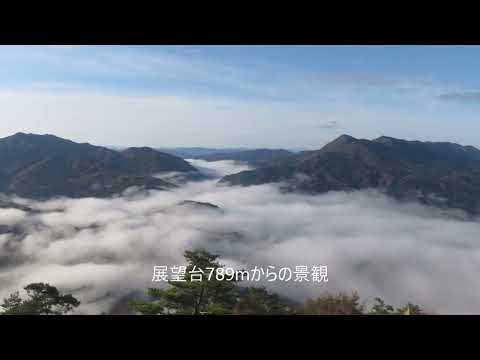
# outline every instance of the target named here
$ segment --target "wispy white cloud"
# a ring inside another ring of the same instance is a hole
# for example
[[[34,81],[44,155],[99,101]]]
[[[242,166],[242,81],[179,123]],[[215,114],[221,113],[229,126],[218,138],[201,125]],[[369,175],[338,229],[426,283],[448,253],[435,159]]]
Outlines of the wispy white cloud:
[[[441,94],[436,96],[437,99],[443,101],[450,101],[464,103],[480,103],[480,91],[460,91],[456,92],[449,92]]]
[[[163,89],[167,91],[181,91],[185,93],[201,93],[220,94],[224,96],[275,99],[281,101],[310,102],[322,99],[344,99],[346,95],[360,97],[371,92],[379,92],[384,96],[399,96],[406,93],[420,93],[427,92],[432,96],[434,90],[440,86],[427,79],[418,79],[404,78],[390,74],[370,72],[362,72],[306,70],[294,66],[278,67],[253,61],[254,65],[245,66],[226,58],[205,56],[200,47],[176,46],[178,47],[156,46],[147,50],[141,47],[123,46],[93,46],[60,45],[51,47],[40,46],[22,47],[16,51],[16,57],[37,65],[39,69],[45,66],[50,66],[63,73],[73,75],[76,80],[83,78],[89,80],[83,83],[87,90],[97,87],[105,90],[104,81],[115,80],[118,87],[121,82],[131,82],[128,90],[132,93],[146,91],[142,82],[149,81],[149,89]],[[176,82],[178,87],[173,86],[169,82]],[[9,51],[4,51],[3,56],[8,56]],[[47,83],[54,83],[51,78]],[[115,91],[115,86],[108,90]]]
[[[7,136],[17,132],[51,133],[80,142],[86,141],[101,145],[138,146],[152,146],[156,147],[175,146],[303,148],[319,148],[342,133],[348,133],[355,137],[372,138],[383,135],[422,140],[452,141],[475,146],[480,145],[475,135],[480,129],[480,124],[474,120],[475,113],[470,118],[465,117],[462,127],[458,127],[458,116],[425,112],[418,113],[409,108],[398,110],[378,105],[370,107],[348,101],[339,103],[298,104],[266,101],[261,99],[243,100],[217,96],[147,95],[105,95],[100,91],[87,93],[83,90],[67,90],[60,87],[55,91],[0,91],[0,136]]]
[[[369,138],[385,135],[423,140],[445,140],[467,144],[480,145],[474,135],[479,129],[476,113],[452,102],[438,101],[436,95],[462,92],[429,79],[407,79],[390,74],[371,72],[322,72],[293,67],[242,66],[228,59],[220,59],[203,54],[190,47],[145,49],[127,46],[109,46],[65,47],[59,49],[47,48],[43,46],[6,48],[0,46],[0,60],[12,64],[20,58],[32,64],[27,81],[0,85],[0,117],[5,120],[0,126],[0,134],[7,135],[14,131],[53,133],[75,139],[115,145],[190,146],[252,146],[317,148],[342,133]],[[46,65],[50,72],[63,75],[56,78],[35,76],[43,71]]]

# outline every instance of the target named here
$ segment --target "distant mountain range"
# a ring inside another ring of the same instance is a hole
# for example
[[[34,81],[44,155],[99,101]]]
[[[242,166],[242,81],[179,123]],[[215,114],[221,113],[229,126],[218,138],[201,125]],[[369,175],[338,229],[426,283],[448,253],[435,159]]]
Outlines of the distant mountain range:
[[[250,150],[231,152],[221,152],[209,154],[197,157],[197,158],[209,161],[231,160],[243,162],[250,165],[255,166],[263,166],[273,161],[294,154],[286,150],[280,149],[256,149],[254,150]]]
[[[203,148],[163,148],[157,150],[187,159],[198,159],[205,160],[210,162],[214,161],[231,160],[245,163],[252,166],[262,166],[273,160],[296,153],[299,153],[304,150],[265,149],[257,149],[235,148],[230,149],[226,148],[221,149]]]
[[[409,141],[386,137],[381,137],[374,140],[357,139],[347,135],[343,135],[319,150],[307,151],[277,159],[260,168],[227,176],[220,180],[221,183],[245,186],[272,183],[282,183],[282,191],[294,191],[314,194],[337,190],[344,191],[372,188],[383,189],[387,194],[399,199],[414,199],[426,204],[442,207],[462,209],[471,214],[480,214],[480,150],[473,147],[444,142],[431,142]]]
[[[255,169],[226,176],[219,181],[223,184],[246,186],[280,182],[282,191],[315,194],[331,191],[348,191],[372,188],[379,189],[398,199],[414,199],[426,204],[442,207],[462,209],[471,214],[480,214],[480,151],[474,147],[444,142],[430,142],[408,141],[384,136],[373,140],[357,139],[347,135],[342,135],[319,150],[298,152],[270,149],[219,151],[213,149],[189,148],[197,154],[183,153],[194,158],[201,158],[208,161],[227,160],[241,161],[253,165]],[[178,174],[185,179],[196,180],[204,178],[202,174],[181,157],[169,154],[148,147],[130,148],[118,151],[85,143],[78,143],[51,135],[41,135],[18,133],[0,140],[0,193],[36,199],[45,199],[57,196],[80,197],[106,197],[118,194],[133,186],[149,189],[168,190],[176,187],[171,176]],[[7,201],[2,201],[0,207],[16,207]]]
[[[94,196],[103,197],[120,193],[129,187],[136,186],[151,189],[165,190],[176,186],[170,183],[152,176],[157,173],[172,172],[199,174],[197,170],[183,159],[148,148],[129,148],[121,152],[85,143],[77,143],[51,135],[41,135],[18,133],[14,135],[0,139],[0,192],[31,198],[47,198],[55,196],[84,197]]]
[[[157,148],[157,150],[161,152],[170,154],[185,159],[201,159],[205,156],[213,155],[219,153],[234,153],[244,151],[249,149],[228,148],[222,149],[209,148],[195,147],[178,147],[176,148]]]

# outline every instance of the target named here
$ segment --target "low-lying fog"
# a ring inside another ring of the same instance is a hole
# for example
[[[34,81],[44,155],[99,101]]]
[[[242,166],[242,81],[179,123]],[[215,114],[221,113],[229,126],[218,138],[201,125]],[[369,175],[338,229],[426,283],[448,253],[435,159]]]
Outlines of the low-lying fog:
[[[0,224],[25,228],[28,234],[21,242],[11,234],[0,235],[0,299],[32,282],[48,282],[65,292],[72,292],[82,303],[77,313],[97,314],[109,310],[133,291],[143,292],[152,285],[152,269],[153,265],[183,265],[183,251],[187,249],[204,248],[220,255],[222,263],[239,268],[250,269],[256,266],[328,265],[329,283],[262,283],[272,290],[299,301],[330,291],[347,291],[358,290],[363,300],[372,301],[376,296],[396,306],[410,301],[423,306],[427,311],[446,314],[480,313],[480,259],[480,222],[455,219],[444,213],[416,204],[400,204],[374,191],[348,193],[338,192],[315,196],[279,193],[276,186],[266,185],[245,188],[218,186],[216,180],[189,183],[175,191],[142,193],[133,191],[115,199],[63,199],[40,202],[12,199],[35,208],[49,211],[29,214],[16,209],[0,209]],[[211,175],[221,176],[247,169],[229,161],[209,162],[191,160],[192,164]],[[220,206],[223,211],[174,206],[184,200],[207,202]],[[248,283],[257,287],[261,283]]]

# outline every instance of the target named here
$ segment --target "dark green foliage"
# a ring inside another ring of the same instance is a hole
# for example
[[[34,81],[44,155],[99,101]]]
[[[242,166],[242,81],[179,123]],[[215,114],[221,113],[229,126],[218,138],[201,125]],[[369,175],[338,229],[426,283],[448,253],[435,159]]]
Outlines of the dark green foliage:
[[[357,292],[354,292],[350,295],[341,293],[333,295],[329,294],[324,295],[314,300],[312,299],[307,300],[303,308],[299,313],[307,315],[423,315],[425,314],[419,306],[409,303],[400,308],[394,309],[394,307],[385,303],[381,298],[374,298],[375,303],[369,311],[365,311],[365,307],[359,304],[359,300],[360,298]]]
[[[235,277],[227,277],[223,280],[217,280],[214,275],[208,280],[207,276],[203,277],[202,281],[192,281],[191,270],[195,268],[204,270],[206,275],[210,270],[205,270],[211,268],[217,269],[224,267],[217,262],[218,257],[200,249],[200,251],[186,251],[184,255],[188,265],[186,271],[185,282],[169,281],[170,287],[166,289],[152,288],[148,289],[148,294],[152,301],[133,304],[134,310],[141,314],[150,315],[168,314],[187,315],[196,315],[205,314],[210,315],[243,314],[255,314],[262,315],[267,314],[276,315],[292,313],[290,309],[277,294],[270,294],[263,288],[241,288],[236,285]]]
[[[191,269],[224,268],[217,262],[218,256],[202,250],[198,251],[186,251],[184,256],[188,264],[186,270],[185,282],[169,281],[170,288],[165,289],[153,288],[147,289],[151,301],[133,303],[132,307],[136,312],[146,315],[164,315],[168,314],[185,315],[199,315],[203,314],[212,315],[224,314],[233,315],[286,315],[290,314],[319,315],[413,315],[424,314],[418,306],[409,303],[401,308],[395,309],[379,298],[375,298],[375,304],[369,311],[365,311],[364,307],[360,302],[360,295],[356,292],[349,294],[326,294],[315,299],[308,299],[303,306],[292,306],[278,295],[269,293],[265,288],[247,287],[243,288],[236,285],[235,280],[226,279],[219,281],[213,276],[209,281],[205,275],[202,281],[192,281]]]
[[[24,288],[26,291],[29,298],[25,300],[21,298],[18,291],[10,295],[0,306],[4,311],[0,314],[7,315],[63,315],[72,311],[81,304],[81,303],[70,294],[62,295],[57,288],[48,284],[40,283],[33,283]]]
[[[397,310],[397,314],[404,315],[426,315],[420,307],[416,305],[409,303],[408,304],[401,308],[398,308]]]
[[[360,296],[354,291],[351,295],[341,293],[336,295],[328,294],[322,296],[316,299],[308,299],[305,304],[302,313],[306,315],[359,315],[363,313],[363,307],[359,303]]]
[[[7,315],[12,314],[20,314],[23,310],[26,307],[22,307],[23,303],[23,301],[20,296],[18,291],[12,294],[7,298],[6,298],[1,306],[5,311],[1,313]]]
[[[282,301],[279,295],[267,293],[269,292],[264,288],[249,287],[245,289],[245,293],[241,296],[235,308],[234,313],[238,315],[286,315],[292,313],[292,309]]]
[[[218,256],[209,253],[205,251],[186,251],[184,255],[188,263],[186,271],[185,282],[169,281],[170,288],[166,289],[152,288],[148,289],[148,294],[153,300],[152,302],[142,303],[134,303],[133,308],[138,312],[144,314],[171,314],[186,315],[190,314],[194,315],[205,314],[225,314],[232,313],[236,301],[235,286],[234,281],[225,280],[221,281],[217,280],[214,275],[210,280],[207,280],[207,274],[211,271],[209,268],[216,269],[222,267],[217,261]],[[194,269],[194,265],[197,269],[202,269],[205,273],[202,281],[192,281],[192,275],[190,272]]]
[[[375,315],[391,315],[395,312],[394,308],[390,305],[385,304],[383,300],[379,298],[375,298],[375,303],[371,310],[368,314]]]
[[[372,308],[368,314],[371,315],[423,315],[425,314],[422,309],[418,306],[410,303],[408,303],[404,306],[400,308],[394,309],[393,306],[385,304],[383,300],[379,298],[375,298],[375,304]]]

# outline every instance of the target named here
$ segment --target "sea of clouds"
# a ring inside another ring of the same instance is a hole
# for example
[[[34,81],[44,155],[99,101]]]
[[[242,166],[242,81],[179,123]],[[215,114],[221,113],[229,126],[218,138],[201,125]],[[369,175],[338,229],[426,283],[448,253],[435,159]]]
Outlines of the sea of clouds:
[[[363,300],[370,304],[375,296],[397,306],[409,301],[423,306],[427,311],[445,314],[480,314],[480,243],[478,239],[480,224],[477,220],[465,220],[444,212],[413,203],[400,203],[375,191],[333,192],[317,196],[280,193],[276,185],[265,185],[242,188],[217,185],[217,179],[221,176],[247,169],[247,166],[228,161],[210,162],[191,160],[192,164],[215,179],[188,183],[172,191],[144,192],[131,190],[122,196],[111,199],[57,199],[45,202],[35,202],[23,199],[11,199],[41,211],[29,213],[14,209],[0,209],[0,224],[22,229],[27,235],[9,234],[0,235],[0,299],[32,282],[47,282],[58,287],[61,291],[73,293],[82,303],[77,313],[123,312],[129,298],[143,295],[148,287],[163,285],[152,281],[152,266],[157,265],[184,265],[183,251],[202,248],[220,255],[221,263],[242,270],[271,265],[278,267],[304,265],[328,265],[328,283],[266,282],[244,284],[265,287],[300,302],[327,292],[358,290]],[[175,205],[184,200],[208,202],[219,206],[223,211]]]

